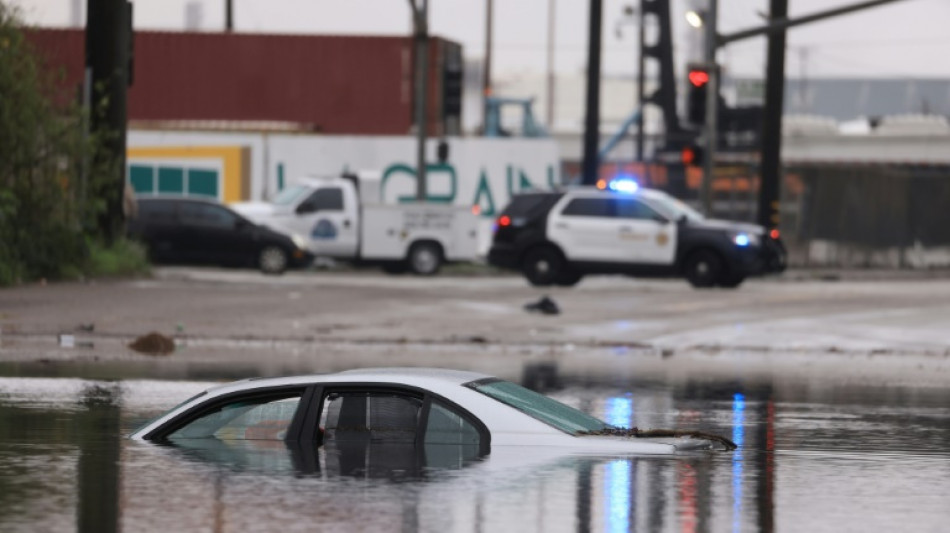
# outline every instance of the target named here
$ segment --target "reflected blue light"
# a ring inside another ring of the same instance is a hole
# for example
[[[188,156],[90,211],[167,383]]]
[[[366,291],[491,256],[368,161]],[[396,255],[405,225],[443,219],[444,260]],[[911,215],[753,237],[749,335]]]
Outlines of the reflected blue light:
[[[635,193],[639,188],[639,184],[631,177],[618,177],[608,182],[608,189],[616,192],[631,193]]]
[[[628,460],[616,460],[607,464],[605,473],[606,519],[606,530],[610,532],[624,533],[630,531],[631,513],[631,466]]]
[[[734,241],[736,245],[743,247],[749,245],[750,239],[748,235],[743,233],[740,233],[734,237]]]
[[[733,425],[732,440],[739,447],[733,452],[732,463],[733,512],[733,532],[741,532],[742,502],[743,492],[742,488],[743,466],[744,419],[745,399],[744,395],[739,393],[734,394],[732,410],[733,412]]]
[[[606,405],[605,421],[614,426],[621,427],[632,427],[633,415],[633,399],[629,397],[612,397],[607,400]]]

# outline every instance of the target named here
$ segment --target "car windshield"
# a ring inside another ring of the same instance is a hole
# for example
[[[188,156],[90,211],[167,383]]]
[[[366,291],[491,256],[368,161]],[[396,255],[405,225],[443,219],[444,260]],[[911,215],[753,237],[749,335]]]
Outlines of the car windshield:
[[[496,379],[485,379],[466,384],[466,386],[500,402],[512,407],[536,419],[564,432],[575,435],[581,432],[594,432],[614,428],[605,422],[536,392],[530,390],[513,383]]]
[[[685,203],[678,199],[663,193],[642,197],[648,204],[670,220],[675,221],[679,220],[683,217],[691,221],[701,221],[706,217]]]
[[[291,205],[295,204],[306,194],[310,191],[310,188],[302,185],[295,185],[284,189],[273,198],[272,203],[276,205]]]

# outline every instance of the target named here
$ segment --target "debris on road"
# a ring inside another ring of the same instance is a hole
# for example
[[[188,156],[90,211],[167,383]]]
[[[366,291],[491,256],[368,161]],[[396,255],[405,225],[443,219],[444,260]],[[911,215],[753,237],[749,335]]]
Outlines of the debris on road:
[[[554,300],[545,295],[538,301],[525,304],[524,309],[529,312],[539,312],[548,315],[556,315],[560,313],[559,307]]]
[[[167,355],[175,350],[175,345],[174,340],[166,336],[156,332],[152,332],[138,338],[127,346],[131,349],[147,355]]]

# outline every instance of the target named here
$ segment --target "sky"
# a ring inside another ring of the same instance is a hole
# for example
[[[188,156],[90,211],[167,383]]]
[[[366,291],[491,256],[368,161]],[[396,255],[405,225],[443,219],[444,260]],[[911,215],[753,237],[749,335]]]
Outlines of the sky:
[[[786,68],[787,76],[834,77],[950,78],[950,31],[950,0],[905,0],[789,30]],[[498,76],[547,71],[549,7],[555,5],[555,69],[560,75],[583,72],[586,62],[589,3],[583,0],[494,0],[493,73]],[[401,35],[411,32],[409,0],[234,0],[235,29],[240,32]],[[463,43],[466,58],[475,60],[485,54],[485,0],[429,0],[431,33]],[[136,29],[184,30],[186,9],[200,13],[200,29],[218,32],[224,25],[224,0],[138,0],[133,2]],[[609,76],[631,76],[635,72],[638,17],[623,16],[624,6],[640,4],[634,0],[604,0],[603,73]],[[67,26],[77,18],[82,19],[86,0],[4,0],[19,5],[28,23],[46,26]],[[729,74],[738,77],[761,77],[764,71],[765,39],[760,37],[729,45],[720,51],[719,60]],[[720,0],[720,32],[725,33],[760,25],[769,0]],[[697,32],[685,24],[685,9],[703,4],[704,0],[672,0],[674,44],[680,66],[700,51]],[[864,0],[789,0],[789,14],[793,17],[853,3]]]

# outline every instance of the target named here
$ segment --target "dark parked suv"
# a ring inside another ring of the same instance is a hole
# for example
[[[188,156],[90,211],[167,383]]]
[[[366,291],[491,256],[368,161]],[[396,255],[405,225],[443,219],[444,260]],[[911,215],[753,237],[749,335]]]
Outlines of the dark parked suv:
[[[602,190],[586,187],[557,191],[532,193],[515,196],[499,217],[488,259],[490,264],[503,268],[520,270],[532,285],[574,285],[586,274],[613,273],[637,276],[669,276],[684,277],[695,287],[738,287],[747,277],[779,272],[785,269],[786,253],[777,230],[766,231],[762,226],[737,222],[708,219],[682,202],[660,191],[639,188],[631,183],[612,190]]]
[[[313,256],[289,236],[252,223],[228,208],[214,201],[177,197],[139,197],[138,202],[138,215],[128,223],[128,235],[146,244],[151,260],[161,263],[181,263],[212,264],[224,266],[254,266],[266,273],[278,274],[290,267],[306,266],[313,260]]]

